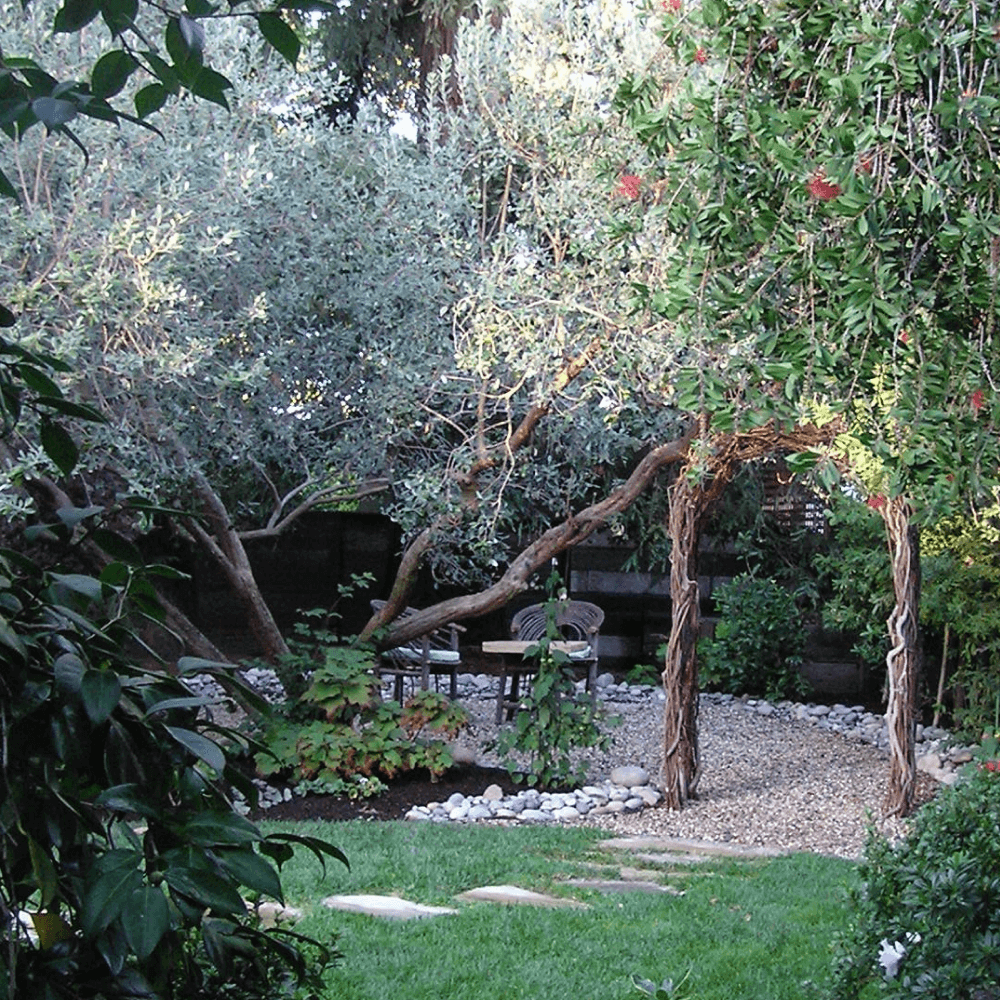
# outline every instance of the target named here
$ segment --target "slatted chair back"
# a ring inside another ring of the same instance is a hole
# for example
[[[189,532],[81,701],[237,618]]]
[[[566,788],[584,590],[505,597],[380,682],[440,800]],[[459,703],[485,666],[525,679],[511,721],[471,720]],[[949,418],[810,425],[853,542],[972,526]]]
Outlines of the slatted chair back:
[[[558,603],[555,620],[556,627],[563,639],[571,641],[587,641],[591,648],[589,658],[598,658],[599,633],[605,617],[603,610],[592,603],[582,601],[569,600]],[[519,610],[513,617],[511,624],[512,639],[523,641],[535,641],[544,637],[547,629],[547,612],[545,604],[534,604]]]
[[[559,603],[555,617],[555,625],[562,639],[571,642],[586,642],[584,647],[568,653],[571,665],[583,667],[586,671],[586,689],[590,694],[592,703],[596,704],[596,683],[599,654],[599,633],[605,617],[603,610],[594,604],[582,601],[567,600]],[[509,721],[519,708],[521,684],[526,690],[537,667],[530,660],[515,665],[504,658],[502,669],[495,721],[500,725],[506,712]],[[534,604],[521,609],[513,617],[511,624],[511,637],[515,641],[532,642],[542,639],[547,633],[547,610],[545,604]],[[508,692],[508,678],[511,686]]]
[[[461,660],[459,645],[459,633],[466,631],[460,624],[450,623],[397,647],[381,651],[379,655],[378,673],[395,677],[395,699],[401,701],[404,680],[419,681],[421,689],[428,690],[432,674],[437,685],[439,676],[446,675],[450,676],[449,697],[455,699],[457,692],[457,675]],[[396,621],[402,621],[416,613],[417,609],[408,606],[397,617]],[[382,611],[387,602],[380,600],[371,600],[371,606],[374,612]]]

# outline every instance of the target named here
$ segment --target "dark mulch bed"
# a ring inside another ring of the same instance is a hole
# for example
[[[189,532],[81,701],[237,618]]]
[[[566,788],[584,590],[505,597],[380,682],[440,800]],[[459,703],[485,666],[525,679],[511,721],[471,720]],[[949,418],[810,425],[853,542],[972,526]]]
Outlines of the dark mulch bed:
[[[402,774],[387,782],[388,788],[378,795],[367,799],[353,799],[324,795],[293,796],[292,800],[255,814],[255,820],[315,820],[342,821],[355,819],[378,820],[400,820],[413,805],[425,805],[433,801],[443,802],[456,792],[466,796],[481,795],[490,784],[500,785],[505,795],[515,794],[527,786],[513,781],[506,770],[467,765],[451,767],[435,782],[425,768]]]

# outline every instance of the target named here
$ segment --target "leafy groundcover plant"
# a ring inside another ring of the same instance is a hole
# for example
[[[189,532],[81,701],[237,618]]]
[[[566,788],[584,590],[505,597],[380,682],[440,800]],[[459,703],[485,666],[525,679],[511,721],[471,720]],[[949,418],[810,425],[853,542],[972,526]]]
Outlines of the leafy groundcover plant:
[[[997,1000],[1000,996],[1000,774],[997,770],[997,739],[985,740],[980,760],[971,765],[959,785],[948,788],[916,814],[909,835],[896,846],[872,833],[861,866],[862,888],[853,895],[855,918],[848,932],[839,939],[831,995],[838,1000],[876,995],[911,1000]]]
[[[342,645],[329,630],[299,626],[298,637],[290,642],[291,653],[279,661],[276,669],[287,695],[264,726],[262,741],[267,748],[255,756],[259,771],[266,776],[283,775],[302,790],[364,798],[385,788],[380,779],[424,767],[437,776],[454,763],[448,742],[468,723],[468,715],[460,705],[433,691],[418,691],[404,703],[381,700],[381,682],[375,672],[375,653],[371,647]]]

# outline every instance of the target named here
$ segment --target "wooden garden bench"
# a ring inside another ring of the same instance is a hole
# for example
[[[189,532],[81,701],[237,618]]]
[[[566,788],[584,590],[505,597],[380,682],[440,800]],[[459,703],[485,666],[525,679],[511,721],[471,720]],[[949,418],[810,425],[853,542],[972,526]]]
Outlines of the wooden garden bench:
[[[439,677],[445,675],[450,676],[449,697],[454,700],[457,694],[457,675],[461,662],[458,640],[459,633],[465,631],[464,627],[454,623],[450,623],[400,646],[381,651],[376,671],[380,674],[395,677],[394,698],[402,702],[404,680],[410,679],[415,684],[418,680],[421,690],[429,689],[431,674],[435,680],[435,689],[439,690]],[[416,613],[417,608],[406,607],[396,620],[402,621]],[[374,612],[380,612],[387,602],[379,600],[371,600],[371,606]]]

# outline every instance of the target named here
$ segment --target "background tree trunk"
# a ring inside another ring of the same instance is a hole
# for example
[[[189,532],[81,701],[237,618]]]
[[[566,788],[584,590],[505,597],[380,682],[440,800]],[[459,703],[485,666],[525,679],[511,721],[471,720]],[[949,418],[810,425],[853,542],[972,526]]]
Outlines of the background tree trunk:
[[[892,566],[895,606],[888,620],[890,650],[887,656],[888,704],[886,713],[890,758],[889,784],[883,810],[885,816],[906,816],[913,810],[915,778],[915,696],[920,664],[919,633],[920,566],[918,529],[910,524],[907,503],[901,498],[888,499],[881,512],[885,521]]]
[[[666,807],[679,810],[695,795],[699,772],[697,724],[698,706],[698,688],[696,646],[699,630],[699,591],[697,579],[697,554],[702,504],[701,486],[691,481],[682,471],[670,493],[668,530],[671,542],[671,564],[670,587],[672,610],[671,628],[662,679],[666,699],[664,713],[664,755],[660,780]]]

